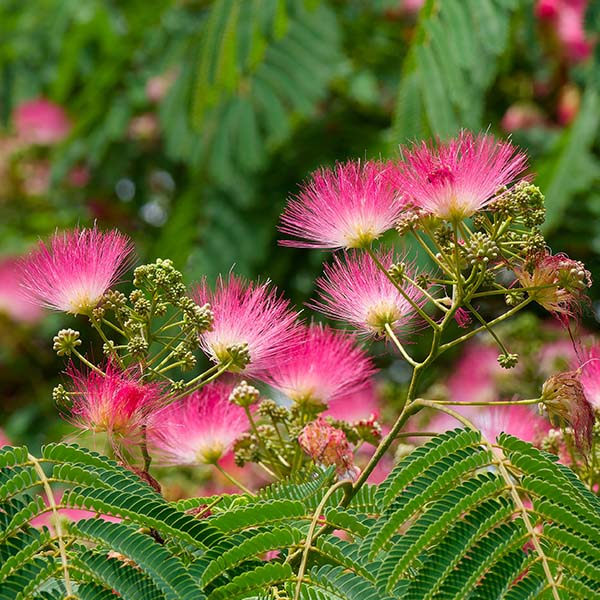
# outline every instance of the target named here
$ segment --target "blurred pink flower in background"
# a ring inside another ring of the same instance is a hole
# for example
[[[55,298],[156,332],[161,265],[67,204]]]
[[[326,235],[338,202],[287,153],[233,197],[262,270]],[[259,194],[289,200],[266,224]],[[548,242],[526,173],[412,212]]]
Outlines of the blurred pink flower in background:
[[[476,341],[465,344],[462,355],[455,365],[446,383],[449,398],[454,401],[465,402],[490,402],[496,399],[497,395],[496,384],[496,378],[504,373],[498,362],[498,351],[496,347]]]
[[[502,119],[501,124],[502,129],[507,132],[512,132],[520,130],[525,130],[545,125],[545,118],[543,113],[540,108],[533,104],[521,102],[511,105],[507,110]]]
[[[596,344],[588,352],[587,356],[581,367],[581,381],[586,399],[592,406],[595,410],[600,410],[600,345]]]
[[[145,92],[146,90],[146,96],[150,102],[155,103],[161,102],[168,92],[176,80],[178,72],[177,69],[170,69],[159,75],[151,77],[146,83]]]
[[[556,110],[557,119],[560,124],[564,126],[569,125],[576,117],[579,112],[581,101],[581,93],[578,87],[573,84],[567,84],[560,89]]]
[[[26,299],[20,286],[20,280],[19,257],[5,257],[0,259],[0,313],[4,313],[11,319],[17,322],[32,323],[40,320],[45,313],[41,307],[30,302]]]
[[[586,33],[584,29],[584,18],[589,0],[538,0],[535,11],[538,18],[552,27],[569,60],[573,62],[581,62],[590,56],[593,46],[592,41],[586,37]]]
[[[33,144],[50,145],[60,142],[69,135],[72,125],[63,108],[52,102],[43,98],[23,102],[16,108],[14,116],[14,125],[18,136]]]
[[[413,14],[417,13],[421,9],[425,2],[425,0],[402,0],[401,9],[406,13]]]
[[[0,448],[4,446],[11,445],[11,441],[9,439],[6,435],[4,431],[0,428]]]
[[[510,406],[495,406],[491,405],[486,407],[460,406],[451,406],[450,408],[470,420],[482,433],[487,440],[494,443],[497,437],[503,432],[528,442],[535,443],[539,441],[550,428],[550,423],[544,418],[536,414],[535,410],[527,406],[514,405]],[[431,431],[440,432],[465,427],[462,423],[450,415],[438,411],[432,418],[429,425]]]
[[[57,511],[59,519],[65,519],[69,521],[76,522],[87,519],[98,518],[105,521],[114,522],[119,522],[123,519],[114,516],[102,514],[84,509],[68,508],[59,508]],[[47,527],[52,531],[54,531],[56,515],[51,509],[29,520],[29,524],[36,528]],[[61,503],[63,495],[62,492],[54,492],[54,501],[58,507]]]
[[[67,178],[68,182],[72,187],[79,188],[85,187],[89,183],[90,177],[90,171],[88,167],[84,165],[80,165],[71,169],[69,173]]]
[[[367,386],[343,396],[333,398],[329,403],[328,407],[324,415],[333,417],[335,419],[343,420],[351,422],[368,419],[372,416],[380,413],[380,408],[375,386],[372,382]]]

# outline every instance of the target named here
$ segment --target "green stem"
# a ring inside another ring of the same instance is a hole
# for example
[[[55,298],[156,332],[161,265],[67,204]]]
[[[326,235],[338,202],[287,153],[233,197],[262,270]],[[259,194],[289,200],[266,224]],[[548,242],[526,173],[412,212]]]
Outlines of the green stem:
[[[55,529],[58,543],[65,586],[67,597],[73,597],[73,592],[71,584],[63,530],[62,529],[61,518],[54,498],[54,494],[47,477],[39,461],[32,455],[28,453],[28,460],[32,462],[35,470],[39,477],[47,497],[48,503],[53,513],[55,521]]]
[[[102,318],[102,322],[124,337],[126,337],[126,335],[124,331],[120,328],[107,319],[106,318]]]
[[[444,406],[440,406],[433,402],[421,399],[414,401],[423,406],[427,406],[448,414],[452,416],[469,428],[480,433],[481,440],[487,447],[493,459],[492,462],[497,468],[499,473],[510,491],[511,496],[514,503],[520,513],[533,545],[542,563],[545,576],[549,586],[552,590],[554,600],[560,600],[560,596],[558,592],[558,586],[550,569],[549,563],[541,545],[539,535],[530,521],[529,514],[520,497],[514,480],[506,468],[505,461],[502,454],[495,452],[491,443],[486,439],[472,422],[458,413]]]
[[[425,241],[418,235],[416,231],[413,231],[413,235],[421,246],[438,267],[451,277],[454,277],[454,273],[448,266],[446,262],[441,262],[438,258],[429,247]],[[438,248],[438,249],[446,261],[447,259],[441,251],[442,250]],[[426,230],[428,234],[432,237],[430,232]]]
[[[439,351],[440,354],[469,339],[490,327],[492,327],[508,318],[524,308],[528,304],[532,302],[532,298],[528,298],[521,303],[495,319],[487,323],[487,327],[480,327],[452,341],[440,346]]]
[[[491,406],[489,407],[498,406],[529,405],[537,404],[542,401],[539,397],[534,399],[530,399],[510,401],[497,401],[485,402],[483,401],[479,402],[475,401],[471,402],[450,401],[432,400],[427,401],[432,402],[437,405],[444,406]]]
[[[297,583],[294,596],[294,600],[299,600],[301,592],[303,579],[309,555],[318,521],[328,500],[339,487],[351,485],[350,481],[345,480],[336,483],[331,486],[325,494],[315,511],[307,535],[301,561],[297,577]]]
[[[255,496],[255,493],[243,484],[236,479],[230,474],[226,471],[216,462],[211,463],[228,481],[241,490],[245,493],[251,496]]]
[[[508,355],[509,353],[505,346],[499,337],[487,323],[479,313],[469,302],[465,302],[465,305],[482,325],[490,335],[496,342],[504,354]]]
[[[406,351],[401,343],[398,339],[394,332],[389,323],[385,323],[384,327],[388,336],[393,342],[396,346],[406,361],[414,367],[418,366],[418,364]]]
[[[123,361],[114,347],[112,341],[108,339],[108,338],[104,332],[99,321],[93,317],[89,317],[93,326],[103,340],[107,347],[111,349],[111,355],[117,362],[120,367],[124,368]]]
[[[439,324],[434,321],[406,292],[390,275],[384,265],[381,263],[371,247],[366,247],[365,249],[377,266],[385,275],[392,284],[417,313],[434,329],[439,329]]]
[[[152,462],[152,458],[148,451],[147,438],[146,425],[142,425],[142,434],[141,451],[144,463],[144,472],[149,474],[149,470]]]
[[[107,375],[100,369],[95,365],[88,360],[78,351],[74,348],[73,347],[72,352],[81,362],[82,362],[91,369],[104,377]]]

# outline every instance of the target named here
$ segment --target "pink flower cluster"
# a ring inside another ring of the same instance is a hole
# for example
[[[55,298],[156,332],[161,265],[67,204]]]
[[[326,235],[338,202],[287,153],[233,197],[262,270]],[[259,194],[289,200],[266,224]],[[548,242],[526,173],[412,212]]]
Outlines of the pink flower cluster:
[[[291,199],[281,218],[281,232],[304,239],[300,241],[286,240],[281,244],[298,247],[316,247],[333,249],[362,247],[367,246],[392,227],[409,204],[431,215],[448,220],[463,219],[486,207],[500,188],[513,182],[527,167],[526,156],[508,142],[499,142],[490,135],[475,136],[464,130],[457,138],[445,143],[429,144],[425,142],[401,149],[402,160],[396,163],[362,162],[339,164],[332,170],[317,171],[295,199]]]

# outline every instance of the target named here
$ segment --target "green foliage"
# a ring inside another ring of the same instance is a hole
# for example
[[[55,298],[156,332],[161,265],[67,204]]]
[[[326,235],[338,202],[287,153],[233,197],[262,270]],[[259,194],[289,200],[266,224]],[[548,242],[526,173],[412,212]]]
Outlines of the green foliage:
[[[404,143],[411,139],[428,137],[432,134],[445,138],[453,135],[461,128],[476,130],[487,127],[484,117],[486,94],[493,82],[499,68],[501,55],[508,47],[511,18],[519,7],[529,6],[529,2],[510,0],[428,0],[421,11],[417,32],[403,64],[397,99],[393,128],[393,144]]]
[[[316,473],[305,482],[281,482],[254,496],[235,496],[213,503],[209,514],[200,512],[211,498],[168,503],[138,476],[96,453],[58,443],[44,448],[40,459],[35,459],[23,448],[4,448],[0,453],[0,536],[0,598],[65,598],[68,586],[76,598],[103,598],[114,589],[124,599],[249,598],[293,598],[346,600],[389,599],[595,598],[600,596],[600,555],[596,542],[600,524],[600,502],[571,472],[552,457],[515,438],[502,434],[495,449],[472,431],[458,430],[436,437],[401,460],[381,486],[371,486],[348,502],[342,491],[328,497],[321,528],[307,547],[308,527],[332,480],[332,472]],[[85,507],[98,516],[73,523],[54,513],[49,528],[33,529],[28,522],[35,516],[53,512],[52,503],[37,492],[54,488],[57,510]],[[297,576],[301,556],[306,556],[306,569],[299,588]],[[100,515],[120,516],[121,522],[105,521]],[[332,533],[335,528],[346,531],[343,539]],[[265,553],[279,552],[264,563]]]

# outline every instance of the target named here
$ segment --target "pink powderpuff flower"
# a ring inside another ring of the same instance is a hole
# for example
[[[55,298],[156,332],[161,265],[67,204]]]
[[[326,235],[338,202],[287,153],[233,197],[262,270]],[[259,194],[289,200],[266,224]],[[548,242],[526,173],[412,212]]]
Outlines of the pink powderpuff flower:
[[[70,364],[67,373],[72,382],[72,405],[65,411],[65,418],[76,427],[96,433],[105,432],[112,438],[118,437],[130,442],[137,441],[150,414],[158,410],[164,400],[165,388],[163,384],[142,382],[133,370],[122,371],[111,363],[107,363],[104,375],[92,370],[86,372],[80,371]]]
[[[0,260],[0,313],[4,313],[12,320],[16,322],[27,323],[34,323],[40,320],[44,315],[43,311],[40,307],[29,302],[24,297],[20,284],[20,276],[19,259],[15,257],[5,257]]]
[[[343,259],[335,255],[333,263],[324,266],[324,276],[316,281],[322,300],[312,303],[311,307],[333,318],[348,322],[369,336],[385,336],[385,324],[389,325],[400,337],[405,337],[416,330],[422,320],[413,306],[398,290],[367,253],[346,253]],[[403,288],[408,297],[419,307],[424,306],[426,301],[422,291],[411,285],[403,284]],[[378,261],[386,268],[391,267],[395,260],[392,251],[377,254]],[[407,266],[407,273],[412,274]]]
[[[470,132],[462,131],[458,137],[443,144],[438,140],[437,146],[424,142],[415,144],[409,149],[401,149],[403,160],[397,163],[394,176],[397,189],[414,205],[439,218],[454,221],[469,217],[489,204],[499,189],[510,183],[525,170],[527,161],[525,154],[519,151],[510,143],[497,141],[493,136],[480,134],[476,137]]]
[[[285,353],[298,334],[297,313],[291,310],[289,302],[278,295],[275,290],[270,288],[269,283],[260,284],[252,282],[248,283],[231,274],[227,280],[219,277],[214,291],[210,290],[205,278],[195,290],[194,298],[199,305],[210,304],[214,317],[212,329],[200,335],[201,347],[216,364],[231,363],[230,370],[257,377],[268,368],[277,357]]]
[[[364,247],[391,228],[402,213],[405,203],[392,187],[387,173],[388,167],[381,163],[368,161],[363,163],[356,161],[336,165],[333,170],[325,169],[313,173],[310,181],[306,183],[297,197],[290,200],[281,218],[280,231],[285,234],[301,238],[301,241],[285,240],[279,244],[295,247],[334,249]]]
[[[230,402],[229,397],[234,385],[217,381],[156,412],[150,419],[148,427],[148,441],[158,454],[161,460],[166,464],[183,465],[214,464],[229,452],[234,442],[248,427],[248,421],[244,409]]]
[[[60,142],[69,135],[71,128],[71,123],[62,107],[43,98],[23,102],[15,109],[14,122],[17,135],[31,143],[43,145],[50,145]]]
[[[515,268],[514,272],[520,285],[525,289],[530,297],[560,320],[565,321],[579,314],[583,303],[588,301],[585,292],[592,285],[591,274],[580,261],[573,260],[564,254],[553,255],[546,251],[535,259],[532,265],[527,268]]]
[[[133,248],[131,240],[126,236],[115,230],[103,233],[95,227],[91,229],[75,229],[69,232],[57,233],[52,237],[48,245],[43,242],[27,257],[21,262],[21,275],[24,292],[31,302],[44,306],[73,314],[89,314],[97,305],[104,294],[116,281],[129,264]]]
[[[327,405],[334,400],[353,392],[357,392],[368,386],[375,369],[371,361],[363,350],[355,345],[355,339],[348,335],[317,324],[302,329],[286,355],[276,359],[266,373],[263,379],[298,404],[308,403]]]

